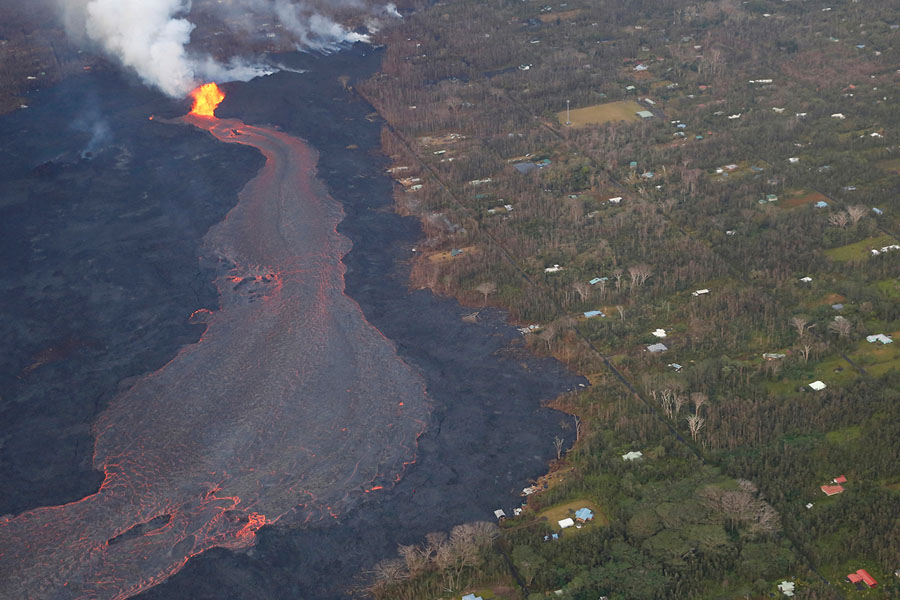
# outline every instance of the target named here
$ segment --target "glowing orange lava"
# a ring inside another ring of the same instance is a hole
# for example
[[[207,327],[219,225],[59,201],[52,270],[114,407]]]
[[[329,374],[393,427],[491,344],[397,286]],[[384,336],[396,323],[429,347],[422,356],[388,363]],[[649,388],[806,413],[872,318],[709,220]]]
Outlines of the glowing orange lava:
[[[190,94],[194,99],[194,103],[191,110],[191,114],[203,116],[215,117],[215,108],[224,100],[225,95],[215,83],[211,82],[203,85],[193,90]]]

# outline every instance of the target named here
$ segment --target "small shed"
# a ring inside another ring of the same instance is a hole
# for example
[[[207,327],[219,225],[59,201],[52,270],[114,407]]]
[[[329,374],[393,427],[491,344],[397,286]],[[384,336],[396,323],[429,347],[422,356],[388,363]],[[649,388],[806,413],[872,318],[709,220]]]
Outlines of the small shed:
[[[558,524],[561,529],[563,529],[574,526],[575,524],[574,520],[571,518],[566,518],[561,520],[560,521],[559,519]]]
[[[499,520],[505,519],[507,515],[503,509],[498,509],[494,511],[494,513],[495,517]]]
[[[709,294],[711,290],[707,289],[700,289],[693,292],[692,291],[692,296],[697,297],[703,295]]]
[[[592,278],[589,282],[590,285],[595,285],[600,282],[602,281],[602,279],[598,277]]]
[[[783,581],[777,585],[778,590],[782,592],[785,596],[789,597],[793,597],[795,594],[794,590],[795,588],[795,583],[788,581]]]
[[[592,310],[583,313],[585,318],[589,318],[588,319],[599,316],[601,317],[605,317],[605,315],[602,311],[598,310]]]
[[[643,457],[642,452],[638,451],[631,451],[621,456],[623,460],[628,462],[632,461],[637,460]]]
[[[652,112],[645,110],[640,110],[642,111],[637,111],[636,114],[638,116],[642,119],[649,119],[654,117],[654,114]]]
[[[847,482],[847,480],[846,476],[842,475],[839,476],[833,479],[833,483],[838,484],[842,484]]]
[[[659,353],[668,350],[667,346],[661,343],[658,343],[647,346],[646,350],[652,353]]]
[[[827,387],[825,383],[820,380],[817,380],[808,384],[810,388],[811,388],[816,391],[820,391],[826,388]]]
[[[650,333],[655,336],[659,338],[663,338],[667,337],[667,332],[663,329],[659,328]]]

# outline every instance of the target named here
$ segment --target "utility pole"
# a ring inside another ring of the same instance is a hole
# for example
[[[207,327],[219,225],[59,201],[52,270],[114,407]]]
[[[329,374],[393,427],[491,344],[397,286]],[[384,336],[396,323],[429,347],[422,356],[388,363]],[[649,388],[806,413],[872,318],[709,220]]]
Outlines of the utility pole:
[[[571,126],[570,113],[570,102],[567,98],[566,104],[567,102],[567,119],[566,124],[567,126]]]

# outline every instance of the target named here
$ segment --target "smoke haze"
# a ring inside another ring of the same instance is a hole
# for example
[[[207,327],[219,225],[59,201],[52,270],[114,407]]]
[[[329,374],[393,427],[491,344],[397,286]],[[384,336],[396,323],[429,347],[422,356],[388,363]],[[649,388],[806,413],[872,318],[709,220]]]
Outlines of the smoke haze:
[[[382,18],[388,19],[400,17],[393,4],[374,6],[362,0],[326,0],[315,3],[309,0],[215,0],[211,1],[171,0],[58,0],[69,36],[97,46],[102,52],[138,74],[144,82],[173,97],[183,97],[198,84],[207,81],[247,80],[272,71],[259,59],[236,56],[224,60],[190,49],[191,36],[198,24],[191,9],[199,9],[221,20],[221,25],[233,31],[239,29],[250,33],[255,18],[270,19],[279,25],[278,34],[270,33],[268,37],[304,50],[330,51],[345,43],[368,42],[368,36],[350,29],[330,15],[338,10],[343,16],[351,12],[361,15],[371,31],[380,27]]]

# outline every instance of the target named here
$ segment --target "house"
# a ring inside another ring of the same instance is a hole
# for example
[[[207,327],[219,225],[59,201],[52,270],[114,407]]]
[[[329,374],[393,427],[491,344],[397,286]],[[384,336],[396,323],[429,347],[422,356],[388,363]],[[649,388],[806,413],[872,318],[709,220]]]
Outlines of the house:
[[[842,484],[847,482],[847,478],[843,475],[841,475],[833,479],[833,483],[838,484]]]
[[[869,588],[877,587],[877,581],[864,569],[860,569],[855,572],[847,575],[846,580],[851,583],[856,584],[863,583]]]
[[[872,335],[866,337],[867,342],[872,343],[879,342],[884,345],[893,343],[893,339],[884,334],[878,334]]]
[[[644,110],[640,111],[637,111],[636,114],[638,116],[642,119],[649,119],[653,117],[654,116],[652,112]]]
[[[675,363],[669,363],[671,364],[666,365],[671,368],[676,372],[678,372],[683,368],[682,365]]]
[[[778,200],[778,196],[774,194],[767,194],[766,197],[766,201],[769,202],[773,202]]]
[[[773,360],[782,359],[786,357],[786,354],[782,353],[763,353],[762,357],[766,360]]]
[[[796,164],[798,163],[800,159],[797,157],[790,157],[788,160],[790,164]]]
[[[563,529],[574,526],[575,524],[574,520],[571,518],[566,518],[561,520],[560,521],[559,519],[558,524],[561,529]]]
[[[575,520],[583,523],[592,520],[594,517],[593,512],[588,508],[584,507],[579,509],[575,511]]]
[[[846,118],[842,113],[835,113],[831,115],[832,118],[836,118],[837,119],[842,120]]]
[[[876,249],[872,249],[871,252],[873,256],[876,256],[883,253],[890,251],[896,250],[900,250],[900,245],[895,244],[889,245],[881,248],[880,250]]]
[[[554,264],[552,267],[548,267],[543,270],[547,273],[555,273],[560,271],[564,269],[558,264]]]
[[[840,303],[836,303],[831,306],[832,308],[833,309],[838,311],[843,310],[844,306],[844,305]]]
[[[698,297],[702,295],[705,295],[710,293],[710,289],[700,289],[693,292],[692,291],[692,296]]]
[[[785,596],[789,597],[793,597],[795,593],[794,591],[795,587],[795,583],[788,581],[783,581],[777,585],[778,590],[782,592]]]
[[[826,388],[827,387],[825,383],[819,380],[818,380],[809,384],[808,383],[809,387],[816,391],[820,391]]]
[[[883,210],[879,209],[880,208],[873,207],[872,210],[876,215],[883,215]]]
[[[461,597],[461,600],[483,600],[481,596],[477,596],[473,593],[469,594],[468,594]]]
[[[799,281],[806,283],[808,283],[812,281],[812,278],[808,276],[807,276],[800,278]]]
[[[804,506],[808,509],[810,509],[814,506],[813,503],[808,503]]]
[[[498,520],[502,520],[506,518],[506,513],[502,510],[504,509],[497,509],[493,513]]]
[[[596,285],[596,284],[601,282],[602,280],[601,278],[597,277],[594,278],[589,281],[590,286],[591,285]]]
[[[842,485],[824,485],[820,488],[827,496],[831,496],[839,494],[845,491]]]
[[[639,64],[635,66],[633,70],[639,72],[648,70],[647,66],[643,64]]]
[[[647,104],[653,106],[656,104],[652,99],[648,98],[644,98],[643,101]]]
[[[659,353],[665,351],[669,349],[663,344],[661,343],[658,343],[647,346],[646,350],[652,353]]]
[[[667,335],[666,331],[663,329],[659,328],[650,333],[656,337],[661,338],[665,338]]]
[[[622,197],[614,197],[607,200],[612,204],[620,204],[622,200]]]
[[[825,201],[820,200],[814,204],[815,209],[816,208],[824,208],[828,206],[828,203]]]
[[[628,462],[640,459],[644,455],[639,451],[631,451],[621,456],[623,460]]]
[[[583,313],[585,318],[589,319],[595,317],[599,316],[601,317],[605,317],[605,315],[602,311],[598,310],[592,310]]]
[[[450,253],[451,257],[456,257],[464,253],[462,249],[452,249]]]
[[[521,162],[513,165],[516,170],[521,174],[526,174],[538,168],[534,162]]]

